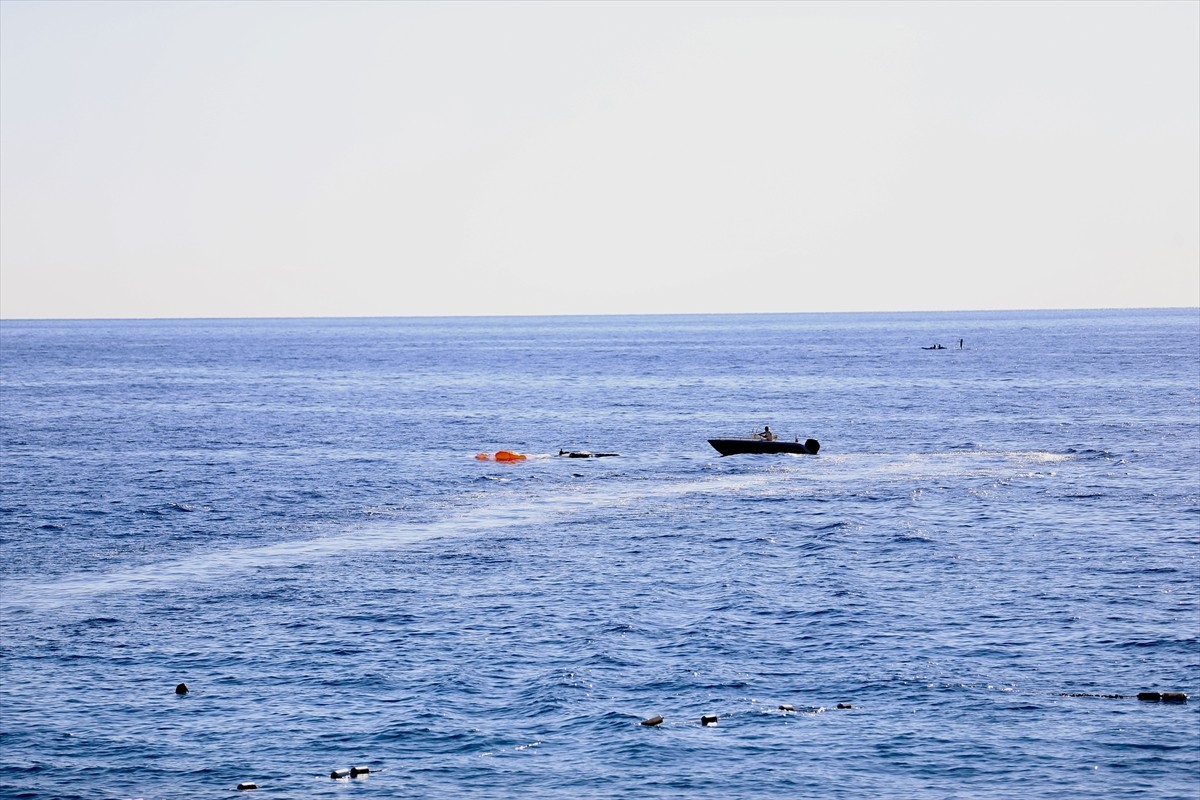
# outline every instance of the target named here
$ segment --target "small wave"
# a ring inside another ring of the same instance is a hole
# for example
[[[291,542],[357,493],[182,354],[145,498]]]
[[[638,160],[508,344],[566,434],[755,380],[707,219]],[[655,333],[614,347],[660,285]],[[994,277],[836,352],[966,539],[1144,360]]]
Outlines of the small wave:
[[[1109,451],[1086,448],[1082,449],[1068,448],[1067,452],[1070,457],[1074,457],[1086,459],[1111,459],[1117,457]]]
[[[1164,638],[1149,640],[1140,640],[1120,642],[1114,642],[1115,646],[1123,649],[1149,649],[1162,647],[1167,648],[1180,647],[1178,646],[1189,647],[1194,646],[1197,641],[1197,637],[1187,637],[1185,638]]]
[[[919,534],[911,533],[906,534],[898,534],[892,537],[892,541],[897,543],[906,544],[910,543],[917,544],[931,544],[936,541],[932,538]]]
[[[191,513],[195,510],[189,504],[174,502],[169,502],[153,507],[146,507],[137,509],[136,513],[149,516],[163,516],[172,513]]]
[[[1161,742],[1132,742],[1128,741],[1118,742],[1108,742],[1098,741],[1099,746],[1115,750],[1150,751],[1172,752],[1183,751],[1191,751],[1194,746],[1186,744],[1172,744]]]
[[[1077,456],[1069,453],[1057,453],[1041,451],[1018,451],[1008,454],[1012,457],[1027,461],[1032,461],[1038,463],[1060,463],[1072,460]]]
[[[390,505],[388,506],[370,506],[363,509],[363,513],[367,518],[384,517],[393,517],[404,513],[409,510],[409,506],[405,505]]]

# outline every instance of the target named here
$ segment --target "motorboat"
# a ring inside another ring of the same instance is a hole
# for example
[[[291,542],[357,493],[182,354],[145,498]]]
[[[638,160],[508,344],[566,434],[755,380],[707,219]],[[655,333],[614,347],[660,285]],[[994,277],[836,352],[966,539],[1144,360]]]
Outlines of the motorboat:
[[[802,442],[797,439],[791,442],[775,439],[767,439],[759,436],[744,438],[714,438],[707,441],[723,456],[742,454],[775,454],[780,453],[803,454],[816,454],[820,448],[820,443],[815,439],[810,438]]]

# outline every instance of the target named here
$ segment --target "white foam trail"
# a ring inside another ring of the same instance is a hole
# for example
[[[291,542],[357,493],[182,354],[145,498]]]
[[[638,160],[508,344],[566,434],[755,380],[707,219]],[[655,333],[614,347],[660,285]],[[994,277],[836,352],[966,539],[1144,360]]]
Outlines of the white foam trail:
[[[183,583],[220,580],[232,574],[260,568],[310,563],[329,558],[349,558],[361,552],[382,552],[433,539],[470,536],[512,528],[529,529],[601,507],[623,506],[712,492],[777,492],[786,484],[788,493],[828,491],[823,485],[886,479],[925,480],[936,477],[1016,476],[1015,470],[1032,462],[1055,463],[1072,457],[1049,453],[993,453],[968,451],[930,454],[832,454],[819,457],[799,456],[778,460],[762,471],[720,475],[651,484],[641,481],[584,485],[546,495],[514,497],[502,503],[482,492],[477,498],[488,503],[424,522],[379,523],[314,538],[204,552],[110,573],[69,576],[53,581],[22,584],[9,579],[2,599],[6,610],[25,607],[57,607],[101,595],[160,591]]]
[[[589,488],[536,497],[522,497],[499,503],[489,498],[488,504],[429,521],[370,525],[334,534],[307,539],[189,554],[185,557],[109,573],[68,576],[58,580],[21,585],[10,581],[4,590],[3,605],[9,609],[24,607],[55,607],[105,594],[159,591],[182,583],[218,580],[238,572],[265,567],[310,563],[326,558],[347,558],[364,551],[381,552],[432,539],[468,536],[510,528],[528,529],[580,512],[604,506],[629,504],[648,498],[661,498],[712,490],[718,486],[729,489],[770,481],[769,476],[725,476],[649,486],[635,484]]]

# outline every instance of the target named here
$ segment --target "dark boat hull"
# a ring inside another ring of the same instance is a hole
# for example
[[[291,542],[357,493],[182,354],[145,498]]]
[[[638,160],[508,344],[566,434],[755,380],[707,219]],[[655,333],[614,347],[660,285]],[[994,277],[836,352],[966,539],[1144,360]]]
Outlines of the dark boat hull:
[[[820,444],[814,439],[809,439],[805,442],[769,441],[758,439],[732,438],[718,438],[707,440],[722,456],[738,454],[774,454],[781,453],[804,454],[817,454]]]

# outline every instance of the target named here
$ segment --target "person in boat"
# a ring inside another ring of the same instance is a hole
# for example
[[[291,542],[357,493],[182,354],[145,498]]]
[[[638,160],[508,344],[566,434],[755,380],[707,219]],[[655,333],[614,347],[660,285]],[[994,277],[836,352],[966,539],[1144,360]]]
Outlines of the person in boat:
[[[769,426],[764,426],[764,431],[760,434],[758,434],[759,438],[765,441],[773,441],[777,439],[777,435],[771,432]]]

